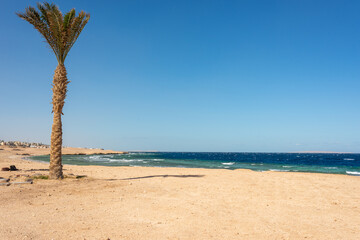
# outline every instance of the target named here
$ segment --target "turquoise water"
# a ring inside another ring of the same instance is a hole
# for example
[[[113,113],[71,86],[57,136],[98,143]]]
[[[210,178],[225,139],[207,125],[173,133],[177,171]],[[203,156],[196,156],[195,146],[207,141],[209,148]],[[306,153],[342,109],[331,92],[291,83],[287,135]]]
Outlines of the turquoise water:
[[[360,154],[342,154],[286,153],[208,153],[186,152],[133,152],[135,153],[123,154],[93,155],[63,155],[63,164],[84,165],[122,166],[168,167],[197,168],[230,169],[250,169],[256,171],[272,171],[295,172],[312,172],[321,173],[344,174],[360,176]],[[49,161],[49,155],[32,157],[30,159],[41,161]]]

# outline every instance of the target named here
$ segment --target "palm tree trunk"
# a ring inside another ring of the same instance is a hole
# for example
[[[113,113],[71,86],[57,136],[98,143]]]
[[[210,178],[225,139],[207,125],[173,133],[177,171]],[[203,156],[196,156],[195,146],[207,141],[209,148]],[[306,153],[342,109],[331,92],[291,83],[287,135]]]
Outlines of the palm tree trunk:
[[[62,167],[62,130],[61,113],[54,113],[53,120],[52,130],[51,135],[51,143],[50,160],[49,175],[51,179],[61,179],[63,178]]]
[[[67,75],[65,66],[63,64],[59,64],[56,69],[53,80],[52,88],[53,92],[52,102],[53,106],[53,122],[51,136],[50,166],[49,171],[49,177],[52,179],[63,179],[62,164],[62,125],[61,118],[63,106],[64,106],[67,89],[67,85],[69,82],[67,79]]]

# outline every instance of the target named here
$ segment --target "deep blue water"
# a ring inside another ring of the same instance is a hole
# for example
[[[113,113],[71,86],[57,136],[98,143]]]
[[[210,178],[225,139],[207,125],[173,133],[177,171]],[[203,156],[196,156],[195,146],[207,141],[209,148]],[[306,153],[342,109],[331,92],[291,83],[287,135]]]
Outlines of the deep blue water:
[[[119,166],[137,166],[160,167],[206,168],[225,169],[250,169],[256,171],[275,171],[298,172],[309,172],[326,173],[356,175],[360,177],[360,154],[340,154],[302,153],[227,153],[183,152],[135,152],[137,153],[121,154],[97,155],[63,155],[63,164],[86,165]],[[49,155],[32,157],[32,160],[49,161]]]

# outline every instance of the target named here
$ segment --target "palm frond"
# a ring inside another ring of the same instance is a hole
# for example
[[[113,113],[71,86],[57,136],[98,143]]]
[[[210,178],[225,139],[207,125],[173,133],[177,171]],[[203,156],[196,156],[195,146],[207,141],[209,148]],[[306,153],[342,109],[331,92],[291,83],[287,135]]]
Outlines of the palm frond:
[[[37,6],[40,12],[41,20],[48,25],[49,25],[48,15],[47,15],[48,13],[43,4],[39,3],[37,3]]]
[[[48,30],[47,24],[43,21],[41,14],[37,12],[34,8],[30,7],[29,7],[25,9],[25,13],[17,13],[18,16],[23,19],[27,21],[34,26],[34,28],[40,32],[40,33],[45,39],[54,52],[58,59],[57,48],[56,44],[54,44],[52,37]]]
[[[75,17],[75,18],[69,28],[70,28],[68,40],[66,46],[65,53],[64,57],[66,58],[67,55],[72,47],[75,43],[80,34],[90,18],[90,14],[81,11],[77,17]]]
[[[75,16],[75,9],[71,9],[64,17],[63,27],[65,31],[66,30],[67,30],[68,27],[72,22]]]

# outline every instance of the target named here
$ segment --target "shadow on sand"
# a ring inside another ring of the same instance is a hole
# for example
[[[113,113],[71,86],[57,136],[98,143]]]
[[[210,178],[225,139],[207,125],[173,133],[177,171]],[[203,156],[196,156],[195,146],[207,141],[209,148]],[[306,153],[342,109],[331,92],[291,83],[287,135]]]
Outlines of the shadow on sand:
[[[49,171],[48,167],[47,169],[27,169],[25,170],[19,169],[26,172],[31,171]],[[63,169],[63,171],[66,171],[68,169]]]
[[[165,178],[169,177],[182,178],[198,178],[206,176],[204,175],[148,175],[150,176],[134,177],[130,178],[116,179],[107,179],[107,181],[124,180],[134,180],[138,179],[155,178]]]
[[[22,170],[25,171],[49,171],[49,169],[28,169],[26,170]]]

